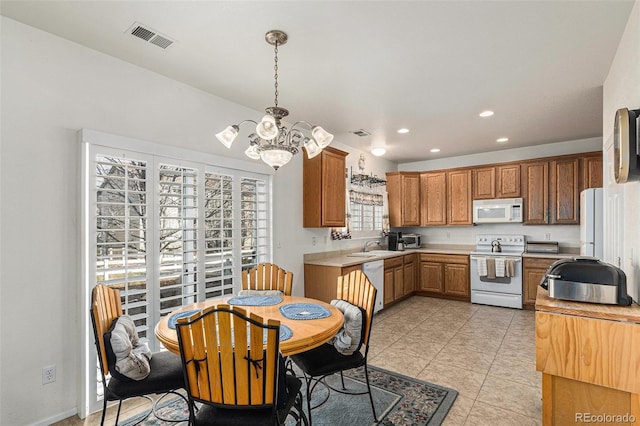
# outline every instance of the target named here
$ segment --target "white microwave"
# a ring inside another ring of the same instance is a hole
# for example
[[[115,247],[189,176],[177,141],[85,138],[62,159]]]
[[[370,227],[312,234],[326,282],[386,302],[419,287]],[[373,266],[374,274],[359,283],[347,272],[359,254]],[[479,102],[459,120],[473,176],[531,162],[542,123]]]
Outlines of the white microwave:
[[[488,223],[521,223],[523,220],[522,212],[523,208],[523,203],[522,198],[511,198],[509,199],[500,199],[478,200],[473,200],[473,221],[475,224]]]

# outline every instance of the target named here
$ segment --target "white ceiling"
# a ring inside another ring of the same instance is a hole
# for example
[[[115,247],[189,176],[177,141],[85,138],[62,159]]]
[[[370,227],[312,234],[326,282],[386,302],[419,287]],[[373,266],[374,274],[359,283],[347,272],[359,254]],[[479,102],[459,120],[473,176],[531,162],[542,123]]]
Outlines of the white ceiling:
[[[387,146],[386,158],[398,163],[602,136],[602,88],[634,0],[586,1],[288,1],[2,1],[1,14],[259,111],[273,104],[273,48],[264,41],[266,31],[278,28],[288,33],[290,41],[279,49],[279,105],[290,110],[290,121],[307,120],[325,127],[342,143],[367,151],[373,142],[383,141]],[[165,50],[131,36],[127,31],[135,21],[177,41]],[[492,118],[482,119],[477,114],[486,108],[496,112]],[[349,132],[361,128],[372,134],[361,138]],[[404,136],[395,132],[400,126],[412,130]],[[496,144],[497,137],[509,137],[509,144]],[[438,154],[429,153],[430,148],[441,148]]]

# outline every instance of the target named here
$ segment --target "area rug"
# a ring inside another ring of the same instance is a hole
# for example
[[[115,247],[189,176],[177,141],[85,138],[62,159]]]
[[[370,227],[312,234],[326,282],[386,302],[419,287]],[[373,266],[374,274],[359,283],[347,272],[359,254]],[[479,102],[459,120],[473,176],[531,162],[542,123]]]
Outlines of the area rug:
[[[398,374],[387,370],[369,366],[369,375],[374,401],[379,422],[375,423],[368,395],[348,396],[329,390],[324,386],[318,386],[314,391],[312,398],[312,406],[323,400],[330,391],[329,399],[322,405],[312,411],[314,426],[362,426],[375,424],[388,426],[417,425],[441,425],[457,396],[457,391]],[[158,415],[166,419],[184,419],[188,417],[188,411],[185,402],[180,399],[173,399],[159,405]],[[345,386],[352,391],[359,391],[366,389],[364,369],[358,369],[345,374]],[[152,415],[139,424],[147,426],[166,426],[173,425],[186,426],[188,422],[172,423],[160,420]],[[333,388],[341,388],[339,375],[335,375],[327,379],[327,383]],[[131,426],[140,421],[141,416],[134,416],[124,421],[123,426]],[[290,418],[286,426],[293,425],[294,421]],[[306,413],[306,401],[302,402]]]

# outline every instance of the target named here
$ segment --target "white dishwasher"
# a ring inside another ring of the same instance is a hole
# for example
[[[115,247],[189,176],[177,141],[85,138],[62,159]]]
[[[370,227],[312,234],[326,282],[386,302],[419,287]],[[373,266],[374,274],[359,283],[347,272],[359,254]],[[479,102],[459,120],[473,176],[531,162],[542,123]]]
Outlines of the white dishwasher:
[[[362,271],[377,290],[376,299],[374,306],[374,313],[377,312],[383,308],[384,300],[384,260],[378,260],[374,261],[366,262],[362,264]]]

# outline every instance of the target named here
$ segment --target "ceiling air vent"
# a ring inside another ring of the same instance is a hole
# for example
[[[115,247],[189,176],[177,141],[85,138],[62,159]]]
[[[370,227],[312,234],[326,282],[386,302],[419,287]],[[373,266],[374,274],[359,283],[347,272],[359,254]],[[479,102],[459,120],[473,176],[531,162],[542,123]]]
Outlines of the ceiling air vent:
[[[137,22],[136,22],[128,29],[128,33],[134,36],[164,49],[165,49],[172,45],[174,41],[152,29]]]
[[[362,137],[369,136],[370,134],[370,133],[363,129],[360,129],[350,132],[358,136]]]

